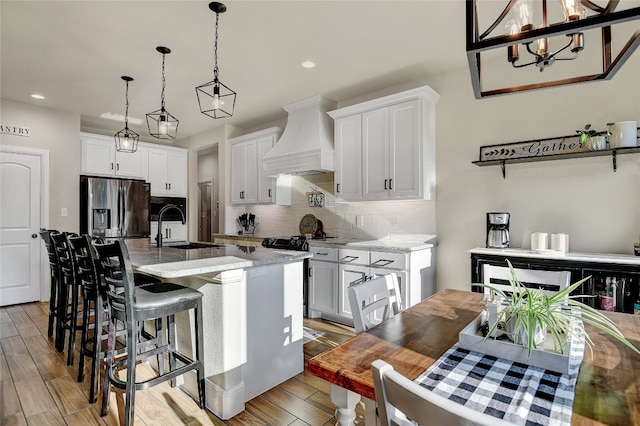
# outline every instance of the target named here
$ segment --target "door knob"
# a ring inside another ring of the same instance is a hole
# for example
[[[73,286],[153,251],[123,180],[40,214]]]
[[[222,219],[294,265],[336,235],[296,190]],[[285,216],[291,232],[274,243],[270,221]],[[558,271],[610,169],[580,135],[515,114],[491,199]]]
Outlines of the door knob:
[[[34,239],[38,238],[38,234],[34,233],[30,236]]]

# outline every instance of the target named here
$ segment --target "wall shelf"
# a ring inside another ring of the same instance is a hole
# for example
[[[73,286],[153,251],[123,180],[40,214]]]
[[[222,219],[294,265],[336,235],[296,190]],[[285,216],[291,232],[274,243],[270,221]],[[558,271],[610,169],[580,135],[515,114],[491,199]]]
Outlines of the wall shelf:
[[[594,151],[586,151],[567,153],[563,153],[540,156],[504,159],[480,160],[471,162],[478,166],[489,166],[500,165],[501,167],[503,178],[506,178],[506,164],[556,160],[565,159],[586,157],[603,156],[612,155],[613,171],[617,171],[617,154],[623,154],[640,153],[640,146],[629,147],[609,149]]]

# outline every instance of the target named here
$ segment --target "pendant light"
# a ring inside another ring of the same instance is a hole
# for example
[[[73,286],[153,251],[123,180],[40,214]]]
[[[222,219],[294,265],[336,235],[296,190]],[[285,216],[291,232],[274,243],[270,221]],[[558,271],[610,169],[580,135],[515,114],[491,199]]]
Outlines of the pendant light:
[[[128,99],[128,92],[129,82],[135,80],[131,77],[127,76],[123,76],[120,78],[126,82],[126,90],[125,95],[126,99],[125,120],[125,128],[117,133],[115,135],[115,142],[117,151],[122,152],[127,152],[134,153],[137,149],[139,135],[128,127],[128,110],[129,106]]]
[[[234,106],[235,108],[236,93],[219,80],[218,56],[217,51],[219,14],[226,12],[226,6],[218,2],[210,2],[209,7],[216,15],[215,37],[214,52],[214,80],[196,87],[196,92],[201,112],[215,119],[233,116]]]
[[[176,137],[179,121],[165,109],[165,88],[166,84],[165,77],[165,55],[172,51],[168,48],[163,46],[159,46],[155,49],[162,54],[162,80],[161,103],[161,109],[146,114],[147,122],[150,135],[159,139],[175,139]]]

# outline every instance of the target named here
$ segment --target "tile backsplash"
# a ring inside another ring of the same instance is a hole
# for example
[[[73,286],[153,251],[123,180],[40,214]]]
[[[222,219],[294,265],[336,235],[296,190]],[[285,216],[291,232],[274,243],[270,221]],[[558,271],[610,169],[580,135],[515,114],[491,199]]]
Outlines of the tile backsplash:
[[[436,234],[436,201],[415,200],[350,202],[346,203],[340,202],[336,203],[333,193],[333,172],[315,175],[295,176],[292,180],[292,201],[291,206],[262,205],[242,207],[232,207],[228,213],[233,219],[245,211],[256,215],[259,223],[256,227],[256,236],[286,236],[299,234],[299,223],[304,214],[312,214],[323,223],[324,231],[327,235],[346,238],[385,238],[393,234]],[[324,194],[325,203],[324,207],[309,207],[307,194],[311,192],[320,192]],[[239,227],[233,228],[229,222],[225,233],[236,233]]]

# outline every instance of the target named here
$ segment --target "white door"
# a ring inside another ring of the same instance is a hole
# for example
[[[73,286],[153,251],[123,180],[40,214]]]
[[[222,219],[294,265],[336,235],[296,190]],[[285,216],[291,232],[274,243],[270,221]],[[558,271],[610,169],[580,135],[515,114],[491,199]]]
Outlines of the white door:
[[[335,121],[335,158],[336,162],[335,169],[335,194],[337,199],[349,201],[358,201],[363,199],[362,186],[362,119],[360,114],[341,118]]]
[[[363,189],[364,199],[368,200],[389,199],[389,188],[394,183],[389,181],[390,177],[389,168],[389,108],[382,108],[364,113],[362,114],[362,120],[363,160],[364,168]]]
[[[391,180],[390,184],[391,198],[407,199],[420,197],[422,193],[421,183],[422,183],[421,167],[422,150],[420,136],[420,103],[418,99],[390,107],[390,176]]]
[[[149,181],[151,185],[151,196],[159,195],[161,196],[168,194],[169,187],[167,163],[167,151],[159,149],[149,149],[148,152]]]
[[[39,237],[39,230],[41,223],[41,157],[37,155],[30,155],[8,152],[0,152],[0,305],[3,306],[40,300],[41,264],[41,255],[42,243]]]

